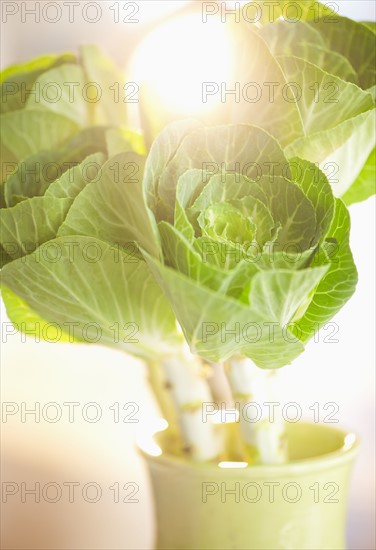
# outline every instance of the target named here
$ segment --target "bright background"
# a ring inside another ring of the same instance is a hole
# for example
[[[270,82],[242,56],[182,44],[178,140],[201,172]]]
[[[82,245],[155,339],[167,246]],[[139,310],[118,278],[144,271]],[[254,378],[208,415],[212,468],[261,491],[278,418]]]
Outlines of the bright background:
[[[25,482],[30,486],[36,481],[42,483],[76,481],[80,483],[75,504],[66,500],[55,504],[34,504],[31,497],[23,505],[17,496],[9,498],[9,503],[3,506],[2,547],[8,549],[151,549],[153,524],[150,492],[145,470],[133,447],[135,436],[150,429],[156,414],[152,397],[149,393],[142,366],[128,356],[94,346],[77,346],[21,341],[20,335],[12,335],[2,345],[2,402],[26,403],[29,408],[36,403],[58,402],[65,410],[62,420],[54,424],[43,421],[36,423],[30,415],[23,423],[19,414],[2,421],[2,481]],[[357,433],[361,439],[361,447],[352,482],[348,526],[348,543],[351,550],[371,550],[375,548],[373,527],[375,514],[374,497],[375,404],[374,397],[374,303],[375,251],[374,199],[351,207],[352,229],[351,243],[359,273],[358,292],[334,320],[338,327],[338,343],[324,343],[325,333],[320,334],[319,342],[310,344],[305,354],[280,372],[280,402],[298,401],[308,419],[312,420],[311,404],[318,401],[321,409],[328,402],[338,403],[339,411],[336,415],[341,425]],[[131,46],[156,19],[189,2],[140,2],[140,24],[125,26],[111,22],[111,12],[97,24],[85,24],[80,20],[71,24],[62,22],[57,26],[9,19],[2,32],[2,65],[17,62],[46,52],[72,49],[82,42],[97,41],[120,62]],[[375,3],[371,1],[337,1],[341,13],[360,20],[374,20]],[[136,402],[139,407],[137,424],[114,423],[110,406],[114,403]],[[113,492],[107,488],[117,482],[121,485],[131,481],[139,485],[138,503],[113,503]],[[83,484],[94,481],[103,488],[103,496],[97,504],[86,503],[80,496]],[[97,423],[88,423],[82,417],[82,406],[95,401],[101,408],[103,416]],[[64,402],[78,402],[75,422],[69,423]],[[2,310],[2,323],[8,322]]]

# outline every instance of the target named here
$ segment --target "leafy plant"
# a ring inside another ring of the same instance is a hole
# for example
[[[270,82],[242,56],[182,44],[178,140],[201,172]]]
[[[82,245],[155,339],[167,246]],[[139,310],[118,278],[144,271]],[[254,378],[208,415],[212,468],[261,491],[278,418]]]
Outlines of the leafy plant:
[[[348,241],[350,225],[348,212],[340,199],[335,199],[326,177],[314,164],[297,158],[288,161],[277,141],[265,131],[251,125],[236,125],[205,127],[184,122],[174,124],[163,131],[153,145],[146,164],[144,182],[146,198],[158,224],[163,253],[164,263],[144,252],[149,265],[169,299],[192,351],[212,361],[223,361],[235,354],[246,355],[262,368],[275,368],[287,364],[303,351],[305,342],[341,308],[354,291],[357,277]],[[274,328],[272,336],[267,328],[272,322]],[[221,331],[221,321],[226,325]],[[270,173],[271,163],[275,169]]]
[[[112,83],[123,77],[95,47],[84,47],[79,59],[69,54],[45,57],[5,70],[1,77],[3,174],[1,192],[2,294],[10,319],[19,330],[53,341],[96,342],[129,352],[147,363],[151,383],[168,424],[166,450],[201,460],[224,458],[273,463],[286,461],[283,424],[241,422],[240,427],[202,422],[202,406],[209,401],[248,404],[263,370],[277,369],[297,358],[313,334],[340,310],[355,290],[357,275],[349,244],[350,218],[344,202],[334,196],[342,193],[348,202],[365,199],[371,192],[370,181],[374,164],[371,123],[374,111],[370,49],[372,28],[340,18],[338,29],[347,35],[343,46],[339,34],[323,25],[328,12],[310,14],[311,2],[302,4],[305,20],[289,26],[279,19],[258,29],[241,26],[235,72],[239,81],[299,83],[303,96],[301,102],[286,102],[278,91],[274,100],[225,105],[214,122],[189,120],[173,122],[159,134],[148,152],[142,135],[129,128],[126,110],[108,94]],[[331,155],[351,161],[351,170],[339,174],[340,185],[332,186],[323,170]],[[317,82],[320,92],[333,81],[340,89],[340,103],[327,105],[311,96],[311,83]],[[26,92],[25,88],[47,92],[52,83],[63,93],[56,103]],[[72,102],[64,83],[75,80],[80,88]],[[102,89],[101,101],[93,100],[93,82]],[[364,45],[356,53],[353,36]],[[261,369],[251,368],[249,358]]]

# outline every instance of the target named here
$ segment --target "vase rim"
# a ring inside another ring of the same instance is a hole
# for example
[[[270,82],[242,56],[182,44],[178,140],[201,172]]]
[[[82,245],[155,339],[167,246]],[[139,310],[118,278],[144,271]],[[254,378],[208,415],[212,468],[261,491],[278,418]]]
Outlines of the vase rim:
[[[191,461],[184,458],[166,453],[156,456],[151,455],[138,446],[139,451],[148,462],[168,467],[189,468],[191,471],[196,470],[198,474],[210,470],[212,474],[216,472],[222,476],[227,475],[241,476],[242,472],[248,475],[252,472],[252,476],[261,478],[265,476],[279,477],[285,475],[303,475],[310,471],[321,471],[332,468],[350,461],[355,458],[359,447],[359,439],[353,432],[342,428],[338,428],[319,423],[299,422],[299,426],[303,429],[308,429],[331,433],[335,436],[341,438],[343,442],[337,449],[318,455],[292,460],[284,464],[278,465],[250,465],[241,468],[237,467],[229,467],[223,468],[219,467],[220,459],[217,464],[210,462],[201,462]],[[292,424],[288,431],[294,430],[297,424]]]

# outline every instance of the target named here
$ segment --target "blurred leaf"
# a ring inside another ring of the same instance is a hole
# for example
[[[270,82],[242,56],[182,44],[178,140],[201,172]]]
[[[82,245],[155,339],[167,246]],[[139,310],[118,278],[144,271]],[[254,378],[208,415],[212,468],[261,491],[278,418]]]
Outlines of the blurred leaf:
[[[1,113],[10,112],[24,108],[30,91],[34,89],[34,84],[37,79],[43,72],[66,63],[73,64],[76,60],[74,55],[69,53],[54,55],[45,55],[18,65],[13,65],[0,72],[0,81],[1,85],[0,90]]]
[[[25,109],[21,111],[16,111],[2,115],[1,120],[2,133],[1,134],[1,141],[12,156],[19,162],[31,155],[39,152],[43,150],[50,150],[55,148],[74,135],[79,129],[76,123],[66,117],[47,111],[42,111]],[[2,162],[10,161],[7,157]]]
[[[93,124],[104,124],[109,125],[122,126],[126,124],[126,108],[124,100],[124,96],[125,76],[97,46],[93,45],[85,45],[80,48],[81,61],[86,77],[87,83],[94,83],[93,92],[95,87],[95,96],[91,99],[96,100],[90,104],[91,114],[91,120]],[[96,99],[97,93],[99,97]]]
[[[52,342],[68,343],[79,342],[73,335],[69,333],[69,327],[67,326],[68,331],[62,330],[62,327],[53,322],[49,323],[43,319],[30,308],[27,303],[9,289],[2,286],[1,294],[8,316],[16,329],[27,336],[32,337],[37,341],[42,340]]]
[[[27,101],[26,109],[41,111],[49,111],[70,119],[81,127],[86,127],[89,123],[89,113],[88,102],[85,93],[85,76],[82,68],[77,65],[69,64],[64,65],[48,70],[39,76],[35,82],[35,86],[39,86],[40,93],[30,95]],[[74,82],[74,86],[70,85]]]
[[[376,149],[373,149],[364,166],[351,187],[342,197],[343,202],[348,205],[365,200],[376,193]]]

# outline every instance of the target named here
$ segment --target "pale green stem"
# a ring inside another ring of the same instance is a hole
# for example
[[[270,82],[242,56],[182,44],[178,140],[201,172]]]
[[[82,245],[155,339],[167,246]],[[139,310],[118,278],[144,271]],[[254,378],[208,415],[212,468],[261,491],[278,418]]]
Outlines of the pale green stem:
[[[235,405],[229,382],[225,370],[224,363],[209,363],[204,361],[209,371],[208,382],[214,403],[218,406],[218,418],[225,423],[221,424],[224,439],[223,452],[223,460],[230,461],[245,461],[247,457],[245,451],[238,423],[234,421],[235,417],[234,413]]]
[[[161,366],[160,362],[156,361],[149,361],[147,365],[148,367],[148,379],[162,416],[168,422],[168,428],[160,434],[160,439],[163,440],[163,446],[166,452],[174,454],[181,454],[183,446],[178,417],[176,409],[164,371]]]
[[[208,419],[203,417],[203,404],[213,401],[206,378],[206,374],[200,361],[189,353],[179,353],[181,354],[165,357],[161,362],[161,366],[165,375],[172,398],[175,404],[185,451],[192,460],[207,461],[216,459],[220,454],[222,445],[220,429]]]
[[[219,406],[217,407],[225,406],[229,409],[234,408],[234,402],[230,387],[225,371],[223,363],[211,363],[203,361],[209,370],[208,378],[208,382],[214,402]]]
[[[263,370],[253,365],[249,359],[241,356],[234,356],[226,363],[226,371],[235,403],[239,410],[239,420],[242,434],[249,456],[255,463],[270,464],[281,464],[287,461],[285,429],[285,424],[280,413],[280,407],[274,407],[274,417],[270,415],[271,405],[266,406],[265,403],[271,403],[276,401],[272,394],[272,373]]]

